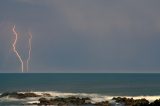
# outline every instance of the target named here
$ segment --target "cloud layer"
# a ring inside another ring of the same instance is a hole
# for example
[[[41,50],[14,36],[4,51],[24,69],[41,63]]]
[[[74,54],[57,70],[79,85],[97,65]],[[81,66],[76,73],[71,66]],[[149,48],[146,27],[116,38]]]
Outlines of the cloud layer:
[[[156,0],[155,1],[145,0],[117,0],[113,1],[109,0],[84,0],[86,1],[78,0],[37,0],[8,0],[4,1],[0,1],[0,14],[1,12],[0,22],[0,72],[17,72],[19,64],[16,58],[10,48],[13,36],[10,29],[13,24],[16,24],[18,30],[21,35],[21,40],[18,42],[20,51],[25,59],[26,55],[25,47],[27,37],[26,33],[28,29],[31,29],[33,36],[33,50],[31,62],[31,72],[159,72],[160,66],[160,51],[159,47],[160,33],[160,9],[159,5],[160,1]]]

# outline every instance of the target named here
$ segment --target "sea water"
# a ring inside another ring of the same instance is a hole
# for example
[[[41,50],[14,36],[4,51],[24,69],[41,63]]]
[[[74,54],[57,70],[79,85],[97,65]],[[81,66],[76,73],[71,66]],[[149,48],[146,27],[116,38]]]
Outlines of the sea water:
[[[55,73],[43,73],[39,74],[35,73],[30,73],[32,74],[0,74],[0,93],[7,92],[14,92],[12,91],[21,92],[26,92],[45,93],[43,92],[50,93],[53,97],[60,96],[62,97],[67,96],[72,96],[70,95],[77,96],[83,96],[92,98],[92,102],[98,102],[106,100],[111,100],[113,96],[114,97],[121,96],[139,98],[145,98],[150,100],[151,101],[156,100],[154,99],[159,99],[160,95],[160,74],[137,74],[119,73],[115,74],[109,73],[87,73],[83,74],[81,73],[77,74],[65,73],[61,74]],[[0,104],[5,104],[11,102],[5,102],[9,99],[7,98],[2,98],[4,99],[0,99]],[[12,103],[15,104],[19,103],[19,101],[12,98]],[[34,101],[34,99],[32,98],[30,98],[33,99],[29,101]],[[26,101],[28,100],[22,100],[22,102]]]

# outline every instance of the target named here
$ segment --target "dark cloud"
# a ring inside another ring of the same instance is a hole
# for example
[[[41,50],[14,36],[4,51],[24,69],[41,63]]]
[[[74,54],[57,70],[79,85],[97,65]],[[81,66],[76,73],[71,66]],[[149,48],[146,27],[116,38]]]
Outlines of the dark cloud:
[[[0,1],[0,14],[1,12],[0,22],[0,72],[17,72],[19,64],[15,56],[10,49],[12,38],[11,26],[15,24],[23,39],[19,42],[19,48],[22,51],[24,59],[26,55],[24,48],[20,46],[20,45],[25,44],[26,34],[25,34],[29,28],[33,34],[33,49],[31,63],[31,72],[159,72],[160,67],[160,51],[159,47],[160,33],[160,13],[159,0],[152,1],[148,0],[114,0],[116,1],[108,0],[87,0],[83,1],[79,0],[53,0],[55,1],[47,0],[6,0],[4,1]]]

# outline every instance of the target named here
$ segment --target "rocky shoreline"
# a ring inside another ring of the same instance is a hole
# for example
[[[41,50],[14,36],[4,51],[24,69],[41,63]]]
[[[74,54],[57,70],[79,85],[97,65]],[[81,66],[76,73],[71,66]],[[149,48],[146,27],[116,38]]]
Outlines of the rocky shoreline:
[[[48,93],[44,93],[41,95],[34,93],[28,92],[24,93],[18,92],[5,92],[0,95],[0,98],[6,98],[4,97],[20,99],[33,98],[38,98],[38,102],[37,102],[22,104],[23,105],[46,106],[50,105],[53,106],[160,106],[160,99],[158,99],[152,102],[150,102],[144,98],[138,99],[129,98],[123,97],[113,97],[112,100],[114,102],[110,103],[112,102],[106,100],[99,102],[93,103],[91,102],[91,98],[87,97],[79,97],[75,96],[63,97],[54,97],[54,98]]]

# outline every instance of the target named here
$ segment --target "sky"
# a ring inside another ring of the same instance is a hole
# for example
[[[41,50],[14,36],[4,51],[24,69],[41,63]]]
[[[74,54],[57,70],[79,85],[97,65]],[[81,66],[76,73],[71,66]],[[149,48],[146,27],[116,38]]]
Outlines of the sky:
[[[14,37],[12,30],[13,25],[16,25],[16,30],[19,35],[18,37],[17,48],[25,63],[28,55],[28,31],[31,31],[33,36],[32,43],[32,49],[29,72],[38,73],[58,72],[59,73],[68,73],[72,72],[77,73],[114,73],[144,73],[160,72],[160,10],[160,0],[0,0],[0,73],[16,73],[21,72],[20,67],[20,63],[12,49],[12,45]]]

